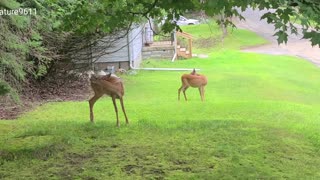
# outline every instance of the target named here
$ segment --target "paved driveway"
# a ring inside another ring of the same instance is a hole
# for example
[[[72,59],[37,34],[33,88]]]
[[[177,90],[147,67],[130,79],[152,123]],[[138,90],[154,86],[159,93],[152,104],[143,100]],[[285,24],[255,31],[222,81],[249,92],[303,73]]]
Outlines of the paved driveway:
[[[253,10],[249,8],[241,14],[246,18],[246,21],[242,21],[236,20],[234,22],[238,28],[247,29],[252,31],[265,38],[271,42],[271,44],[255,47],[245,49],[242,51],[251,52],[255,52],[268,54],[285,55],[291,55],[300,57],[310,61],[320,67],[320,48],[317,46],[312,47],[310,41],[303,39],[301,39],[302,35],[300,34],[297,36],[293,34],[289,35],[287,44],[278,45],[276,39],[278,38],[272,35],[276,32],[274,30],[274,26],[267,23],[266,20],[260,20],[260,17],[267,11],[265,10],[261,11],[257,10]]]

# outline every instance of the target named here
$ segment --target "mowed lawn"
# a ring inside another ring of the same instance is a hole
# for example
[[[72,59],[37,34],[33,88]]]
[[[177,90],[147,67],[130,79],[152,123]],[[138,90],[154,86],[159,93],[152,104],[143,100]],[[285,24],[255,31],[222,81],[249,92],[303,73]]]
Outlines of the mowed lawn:
[[[197,53],[208,53],[209,57],[204,59],[198,58],[187,60],[178,60],[174,62],[149,60],[143,62],[143,67],[167,67],[200,68],[199,73],[204,74],[208,77],[205,101],[201,102],[198,89],[192,88],[187,89],[188,101],[177,101],[178,89],[181,84],[180,75],[191,72],[167,71],[138,71],[136,75],[123,75],[126,91],[124,99],[130,124],[126,125],[122,112],[120,111],[121,128],[117,128],[114,110],[111,99],[107,97],[98,101],[95,106],[95,124],[90,123],[88,102],[63,102],[49,103],[23,115],[18,120],[0,121],[0,179],[320,179],[320,69],[305,60],[286,56],[260,55],[252,53],[242,53],[238,49],[250,42],[267,43],[254,34],[243,30],[236,30],[232,36],[225,39],[224,44],[210,48],[198,48],[206,37],[196,37]],[[186,31],[197,34],[199,29],[209,27],[201,25],[191,27]],[[236,34],[236,38],[230,38]]]

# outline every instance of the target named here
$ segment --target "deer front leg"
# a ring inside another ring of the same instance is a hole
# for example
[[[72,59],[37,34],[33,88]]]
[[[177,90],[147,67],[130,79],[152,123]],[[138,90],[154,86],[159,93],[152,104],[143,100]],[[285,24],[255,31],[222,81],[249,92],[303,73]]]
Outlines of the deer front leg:
[[[183,92],[185,100],[187,101],[186,92],[186,90],[190,87],[186,86],[188,87],[184,87]]]
[[[118,111],[116,103],[116,98],[114,97],[112,97],[112,99],[114,107],[116,114],[117,123],[117,127],[120,127],[120,124],[118,116]]]
[[[129,123],[126,113],[123,101],[123,99],[124,98],[120,97],[120,101],[122,109],[123,112],[126,120],[126,123],[129,124]]]
[[[93,122],[94,122],[94,120],[93,107],[95,103],[102,95],[99,95],[95,94],[89,101],[90,115],[90,121]]]
[[[184,96],[184,97],[187,102],[187,100],[185,92],[188,88],[188,86],[184,86],[182,85],[178,90],[178,100],[180,100],[180,94],[182,89]]]

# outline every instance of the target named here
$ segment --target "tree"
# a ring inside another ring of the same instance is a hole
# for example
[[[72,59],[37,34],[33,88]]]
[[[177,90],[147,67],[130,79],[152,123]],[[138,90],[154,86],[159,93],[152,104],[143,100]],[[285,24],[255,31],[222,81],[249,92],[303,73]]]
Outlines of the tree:
[[[4,0],[0,2],[0,35],[1,39],[0,44],[0,95],[9,94],[14,101],[19,101],[19,92],[21,92],[26,81],[26,77],[36,79],[46,74],[48,67],[52,61],[52,59],[58,54],[50,47],[58,45],[56,44],[51,44],[57,41],[55,37],[55,41],[46,41],[52,29],[52,24],[50,21],[46,20],[47,16],[37,16],[35,9],[39,10],[44,7],[35,0],[26,1]],[[28,14],[20,15],[12,15],[4,14],[4,12],[19,10],[20,9],[25,9]],[[28,10],[32,7],[32,12]]]
[[[4,95],[10,92],[10,88],[8,84],[6,82],[0,81],[0,95]]]
[[[278,38],[278,43],[286,43],[287,39],[288,33],[297,33],[297,28],[294,22],[299,22],[302,27],[303,38],[310,40],[313,46],[318,45],[320,48],[320,1],[316,0],[269,0],[265,1],[257,0],[200,0],[186,0],[182,1],[162,0],[127,0],[113,1],[99,0],[94,2],[86,1],[79,1],[73,4],[74,8],[69,10],[69,14],[63,18],[63,30],[69,30],[72,28],[74,32],[80,33],[93,33],[98,29],[102,32],[108,33],[113,32],[135,22],[139,22],[145,18],[162,19],[165,12],[166,16],[164,30],[168,32],[175,28],[181,29],[171,21],[189,10],[197,11],[204,10],[207,15],[212,16],[225,16],[221,22],[221,18],[217,20],[217,23],[234,26],[228,18],[236,16],[243,20],[242,14],[235,9],[239,8],[244,11],[248,6],[261,9],[273,9],[276,11],[266,13],[262,18],[267,20],[268,23],[274,24],[276,30],[275,34]]]
[[[245,10],[248,6],[261,9],[273,9],[274,11],[266,13],[261,17],[275,26],[275,35],[279,43],[286,43],[287,39],[288,33],[297,33],[298,29],[294,22],[299,22],[302,27],[303,38],[309,39],[313,46],[320,45],[320,4],[319,0],[203,0],[185,0],[181,1],[165,0],[97,0],[93,1],[81,0],[4,0],[0,2],[0,10],[8,9],[27,8],[33,8],[37,10],[37,14],[30,16],[0,16],[0,34],[2,41],[0,41],[0,89],[7,89],[3,93],[8,91],[8,87],[12,90],[19,89],[19,85],[23,83],[26,77],[40,79],[49,73],[60,63],[69,63],[74,56],[78,52],[89,49],[98,44],[102,37],[109,35],[114,36],[119,32],[127,32],[135,24],[143,22],[150,18],[161,20],[166,17],[163,31],[170,32],[175,28],[181,30],[172,20],[182,15],[187,11],[203,11],[210,16],[225,17],[217,19],[218,24],[235,26],[229,19],[235,16],[243,19],[240,12],[237,9]],[[95,49],[102,52],[103,47]],[[101,56],[101,53],[94,53]]]
[[[17,16],[6,16],[2,15],[0,18],[0,34],[1,38],[0,45],[0,95],[6,94],[10,92],[10,94],[13,99],[17,99],[17,93],[15,90],[19,88],[21,83],[19,82],[23,81],[26,73],[24,72],[30,72],[29,65],[25,58],[26,55],[29,50],[29,42],[31,45],[31,41],[25,40],[24,41],[23,37],[27,38],[30,34],[27,33],[30,21],[29,17]],[[19,4],[14,1],[9,0],[4,2],[0,1],[0,9],[15,9],[19,7]]]

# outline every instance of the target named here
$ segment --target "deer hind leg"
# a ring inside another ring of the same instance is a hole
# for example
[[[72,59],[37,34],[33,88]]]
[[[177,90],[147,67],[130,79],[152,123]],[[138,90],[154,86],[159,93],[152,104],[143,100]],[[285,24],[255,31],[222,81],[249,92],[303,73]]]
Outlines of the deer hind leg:
[[[204,102],[204,86],[200,86],[199,89],[200,94],[202,102],[203,100]]]
[[[116,98],[114,97],[112,97],[112,99],[115,111],[116,114],[117,124],[116,123],[117,127],[120,127],[120,124],[118,116],[118,111],[116,103]]]
[[[180,94],[183,87],[182,85],[178,90],[178,99],[180,102]]]
[[[123,99],[124,98],[120,97],[120,101],[122,109],[123,112],[126,120],[126,123],[129,124],[129,123],[126,113],[123,101]]]
[[[90,115],[90,121],[93,122],[94,122],[94,120],[93,107],[95,103],[102,95],[98,94],[95,94],[89,101]]]

